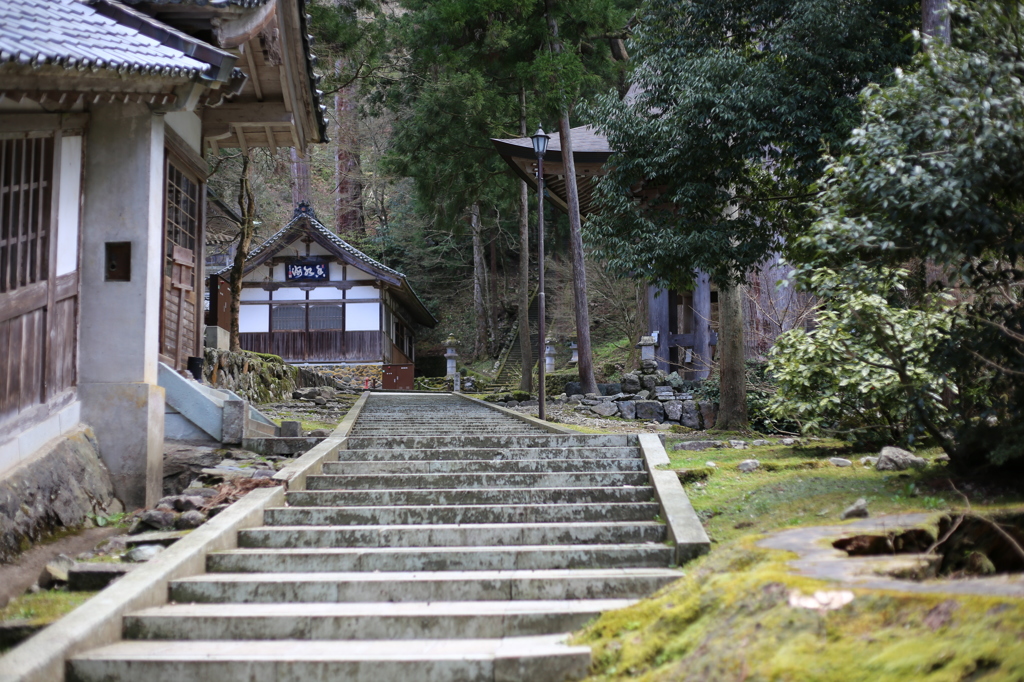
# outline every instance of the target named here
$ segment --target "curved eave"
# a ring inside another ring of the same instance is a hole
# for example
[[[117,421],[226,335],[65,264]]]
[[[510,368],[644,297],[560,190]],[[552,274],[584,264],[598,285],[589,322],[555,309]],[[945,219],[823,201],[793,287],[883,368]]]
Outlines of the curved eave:
[[[591,211],[595,178],[604,174],[604,166],[613,152],[609,151],[590,151],[572,152],[577,174],[577,187],[579,195],[581,213],[585,215]],[[526,182],[535,192],[537,188],[536,169],[536,158],[529,138],[512,139],[491,139],[500,155],[518,177]],[[549,149],[544,158],[544,174],[546,194],[554,205],[563,212],[568,211],[562,151],[558,149]]]

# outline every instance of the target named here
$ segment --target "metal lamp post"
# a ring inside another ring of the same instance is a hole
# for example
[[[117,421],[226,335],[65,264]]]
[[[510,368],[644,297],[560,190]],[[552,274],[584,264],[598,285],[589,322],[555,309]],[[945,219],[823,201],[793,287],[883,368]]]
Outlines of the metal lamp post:
[[[539,402],[538,415],[541,420],[546,419],[545,408],[545,352],[546,330],[545,317],[546,313],[545,298],[545,264],[544,241],[544,181],[543,162],[550,137],[539,127],[531,139],[537,159],[538,199],[538,254],[539,266],[538,299],[538,398]]]

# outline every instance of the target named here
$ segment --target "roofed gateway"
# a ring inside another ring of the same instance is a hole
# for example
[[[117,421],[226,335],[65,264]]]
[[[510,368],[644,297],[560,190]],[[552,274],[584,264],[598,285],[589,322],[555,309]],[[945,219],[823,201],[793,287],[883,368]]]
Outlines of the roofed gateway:
[[[290,222],[246,256],[239,318],[240,340],[242,349],[278,355],[288,362],[354,365],[411,364],[415,361],[415,325],[433,327],[438,323],[419,298],[403,274],[367,256],[320,223],[308,203],[301,202]],[[227,268],[214,274],[226,279]],[[227,326],[228,320],[216,320],[218,326]],[[211,286],[212,295],[217,295],[218,286]],[[211,311],[217,307],[211,300]]]

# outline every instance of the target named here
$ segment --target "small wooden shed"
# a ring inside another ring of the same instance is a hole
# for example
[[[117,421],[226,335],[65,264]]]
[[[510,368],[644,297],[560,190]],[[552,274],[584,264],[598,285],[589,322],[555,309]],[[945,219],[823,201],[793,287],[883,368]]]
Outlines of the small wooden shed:
[[[244,270],[239,319],[241,347],[246,350],[277,355],[292,363],[356,365],[379,364],[411,365],[415,360],[416,326],[434,327],[438,322],[418,297],[403,274],[365,255],[318,221],[311,207],[303,201],[296,209],[292,221],[248,254]],[[218,287],[217,278],[227,279],[227,267],[211,280],[211,288]]]

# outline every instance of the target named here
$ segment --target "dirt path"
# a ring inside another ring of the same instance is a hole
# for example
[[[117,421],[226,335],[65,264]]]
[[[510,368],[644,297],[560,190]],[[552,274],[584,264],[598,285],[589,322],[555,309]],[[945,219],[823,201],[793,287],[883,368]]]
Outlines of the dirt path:
[[[0,565],[0,608],[6,606],[10,599],[21,595],[35,582],[48,562],[61,553],[73,558],[79,554],[89,551],[106,538],[125,532],[123,528],[113,527],[87,529],[73,535],[69,535],[53,541],[37,544],[19,556],[13,563]]]

